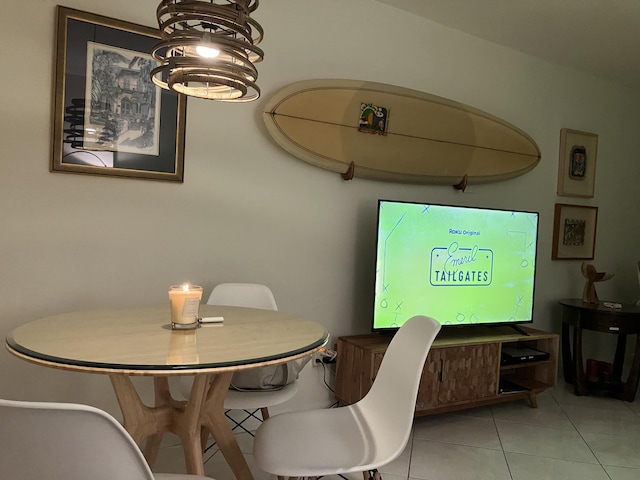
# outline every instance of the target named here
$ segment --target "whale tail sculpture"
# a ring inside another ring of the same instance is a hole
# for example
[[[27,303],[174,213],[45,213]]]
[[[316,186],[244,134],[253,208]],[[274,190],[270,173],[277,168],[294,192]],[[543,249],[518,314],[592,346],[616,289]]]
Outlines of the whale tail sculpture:
[[[605,281],[610,279],[615,275],[604,272],[597,272],[594,265],[584,262],[581,264],[581,270],[582,274],[587,280],[584,287],[582,301],[588,304],[598,304],[599,302],[595,287],[595,282]],[[639,269],[640,267],[640,261],[639,263]]]

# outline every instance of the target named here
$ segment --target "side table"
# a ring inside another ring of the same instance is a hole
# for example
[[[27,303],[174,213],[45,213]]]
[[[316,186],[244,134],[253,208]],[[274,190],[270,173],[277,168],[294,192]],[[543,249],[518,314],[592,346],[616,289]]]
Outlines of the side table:
[[[630,304],[625,304],[620,308],[612,308],[604,307],[602,303],[598,305],[586,304],[579,299],[566,299],[559,301],[563,308],[562,327],[562,347],[563,369],[565,380],[574,385],[575,394],[579,396],[586,395],[590,387],[610,388],[617,398],[630,402],[634,401],[637,390],[640,373],[640,307]],[[584,329],[593,331],[617,335],[617,344],[614,358],[612,381],[610,385],[594,385],[586,380],[582,352],[582,333]],[[636,334],[636,344],[634,357],[626,383],[621,381],[622,373],[625,356],[627,335]]]

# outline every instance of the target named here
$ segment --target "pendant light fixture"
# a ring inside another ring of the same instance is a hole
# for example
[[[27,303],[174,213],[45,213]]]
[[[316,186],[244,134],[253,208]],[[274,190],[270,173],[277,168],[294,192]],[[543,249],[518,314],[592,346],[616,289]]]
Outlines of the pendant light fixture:
[[[152,81],[162,88],[190,96],[228,102],[247,102],[259,98],[260,90],[256,82],[258,73],[254,64],[263,60],[264,52],[256,46],[263,38],[263,28],[250,16],[257,8],[260,0],[162,0],[157,9],[157,18],[162,41],[153,48],[152,55],[160,64],[151,73]]]

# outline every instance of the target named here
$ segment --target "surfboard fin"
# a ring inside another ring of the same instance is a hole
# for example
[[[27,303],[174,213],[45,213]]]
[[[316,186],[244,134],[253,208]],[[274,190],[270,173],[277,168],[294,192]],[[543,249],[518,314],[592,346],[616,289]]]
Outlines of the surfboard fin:
[[[465,191],[468,181],[468,176],[465,174],[461,181],[457,184],[455,184],[454,183],[453,188],[457,190],[461,190],[463,192]]]
[[[351,161],[348,168],[346,172],[342,174],[341,175],[344,180],[351,180],[354,178],[354,174],[355,166],[354,161]]]

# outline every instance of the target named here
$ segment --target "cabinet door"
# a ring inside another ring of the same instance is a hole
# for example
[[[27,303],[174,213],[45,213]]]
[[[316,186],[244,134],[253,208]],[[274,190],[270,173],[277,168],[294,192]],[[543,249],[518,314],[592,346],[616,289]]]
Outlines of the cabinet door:
[[[419,386],[416,404],[416,411],[421,411],[430,409],[438,405],[438,394],[440,381],[441,349],[431,349],[426,360]]]
[[[454,403],[473,400],[497,395],[498,387],[500,345],[496,343],[488,343],[486,344],[451,347],[441,350],[441,380],[438,393],[438,404]]]
[[[351,404],[355,403],[365,396],[371,387],[372,383],[384,353],[377,354],[346,341],[338,340],[338,359],[336,371],[335,393],[337,398],[346,403]]]

